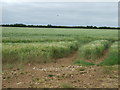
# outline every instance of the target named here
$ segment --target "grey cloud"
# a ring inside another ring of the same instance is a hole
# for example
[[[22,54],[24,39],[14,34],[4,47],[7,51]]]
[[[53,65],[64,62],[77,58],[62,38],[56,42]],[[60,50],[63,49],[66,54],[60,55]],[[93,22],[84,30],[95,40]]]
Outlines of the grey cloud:
[[[18,3],[10,4],[4,3],[3,10],[3,23],[17,23],[17,22],[29,24],[46,24],[63,25],[89,25],[106,26],[117,26],[117,18],[118,20],[117,11],[117,3],[100,3],[96,2],[84,3],[42,3],[38,2],[40,3]]]

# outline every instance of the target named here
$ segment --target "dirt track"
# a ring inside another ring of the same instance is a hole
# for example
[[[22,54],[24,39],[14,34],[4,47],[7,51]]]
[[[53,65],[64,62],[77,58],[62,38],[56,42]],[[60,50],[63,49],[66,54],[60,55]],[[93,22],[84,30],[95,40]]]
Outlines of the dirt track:
[[[108,57],[109,52],[109,48],[108,48],[104,50],[103,54],[104,55],[99,58],[94,60],[84,60],[91,63],[98,64],[104,60],[104,59]]]
[[[118,88],[118,69],[117,71],[118,66],[105,67],[97,66],[91,66],[85,67],[87,66],[81,66],[73,65],[73,62],[77,56],[77,53],[74,53],[69,56],[68,57],[56,60],[57,61],[53,63],[41,64],[29,64],[25,66],[23,67],[25,68],[19,68],[7,69],[3,69],[3,88],[68,88],[89,88]]]

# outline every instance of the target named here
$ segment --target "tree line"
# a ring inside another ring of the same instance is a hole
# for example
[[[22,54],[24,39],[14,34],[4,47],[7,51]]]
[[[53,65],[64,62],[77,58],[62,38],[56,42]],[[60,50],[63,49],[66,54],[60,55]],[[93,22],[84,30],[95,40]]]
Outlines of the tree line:
[[[120,27],[108,27],[104,26],[104,27],[90,26],[57,26],[49,24],[47,25],[33,25],[19,24],[4,24],[0,25],[0,26],[5,27],[31,27],[44,28],[77,28],[90,29],[120,29]]]

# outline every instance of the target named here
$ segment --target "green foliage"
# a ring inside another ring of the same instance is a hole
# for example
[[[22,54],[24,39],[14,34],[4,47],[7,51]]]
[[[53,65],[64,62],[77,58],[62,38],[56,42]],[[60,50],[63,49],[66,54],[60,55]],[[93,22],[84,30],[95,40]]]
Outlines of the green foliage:
[[[3,63],[7,62],[11,63],[10,62],[12,63],[17,61],[20,62],[49,62],[54,60],[52,59],[60,58],[66,56],[72,52],[78,49],[78,46],[76,41],[71,41],[73,42],[56,42],[46,43],[48,42],[44,43],[33,43],[27,44],[29,43],[25,44],[27,43],[16,43],[12,44],[12,43],[3,44],[3,51],[2,49],[3,57]]]
[[[107,41],[118,41],[118,30],[100,29],[84,29],[66,28],[34,28],[16,27],[2,27],[2,37],[3,47],[2,54],[3,63],[11,63],[16,62],[20,63],[34,62],[50,62],[57,58],[61,58],[66,56],[72,52],[78,50],[79,46],[80,47],[79,52],[80,50],[80,56],[83,56],[86,58],[97,58],[101,56],[104,49],[108,47],[109,42]],[[78,62],[75,63],[86,65],[94,65],[83,61],[80,60],[84,60],[79,57]],[[116,54],[111,54],[111,58],[116,57]],[[99,42],[95,40],[100,40],[100,43],[101,43],[99,47],[97,46]],[[113,63],[112,60],[113,60],[112,58],[111,63]],[[95,42],[91,42],[94,41],[96,41]],[[91,48],[91,49],[88,48],[92,47]],[[88,45],[86,44],[89,43]]]
[[[105,40],[96,40],[98,41],[94,41],[82,46],[79,50],[80,54],[80,57],[84,59],[96,59],[103,55],[103,51],[107,48],[108,48],[108,47],[110,43],[109,41]]]
[[[96,64],[91,63],[81,60],[77,60],[73,63],[75,64],[85,66],[89,66],[94,65]]]
[[[53,42],[66,41],[74,41],[75,39],[71,37],[72,38],[65,37],[59,38],[61,37],[43,37],[45,38],[41,37],[25,37],[27,38],[23,37],[3,37],[2,42],[5,43],[37,43],[41,42],[39,43],[44,42]]]
[[[56,75],[49,74],[48,77],[54,77]]]
[[[120,53],[118,52],[120,49],[118,46],[118,42],[117,42],[113,43],[113,44],[110,48],[108,57],[102,62],[98,65],[115,65],[120,64],[120,62],[119,57]]]
[[[46,42],[53,41],[57,41],[72,40],[77,38],[78,41],[79,39],[79,42],[84,43],[84,42],[86,43],[93,40],[118,40],[118,30],[98,29],[76,29],[72,28],[74,29],[66,28],[27,28],[17,27],[19,28],[13,27],[2,27],[2,34],[3,42],[5,43],[9,42],[8,43],[12,42],[10,43],[22,43],[20,42],[24,43],[37,42],[43,42],[48,41]]]

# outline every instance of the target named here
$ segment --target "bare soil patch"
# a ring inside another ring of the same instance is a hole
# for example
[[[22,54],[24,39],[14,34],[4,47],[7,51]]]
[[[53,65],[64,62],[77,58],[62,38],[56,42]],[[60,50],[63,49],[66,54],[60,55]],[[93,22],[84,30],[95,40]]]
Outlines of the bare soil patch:
[[[3,67],[3,74],[2,83],[3,88],[66,88],[66,86],[67,84],[67,87],[80,88],[118,88],[118,74],[117,65],[115,66],[104,67],[102,66],[83,66],[73,65],[73,61],[76,59],[77,55],[76,51],[69,56],[65,58],[55,60],[57,61],[55,62],[43,64],[29,64],[25,66],[23,67],[25,68],[16,68],[18,67],[11,69],[4,69]]]

